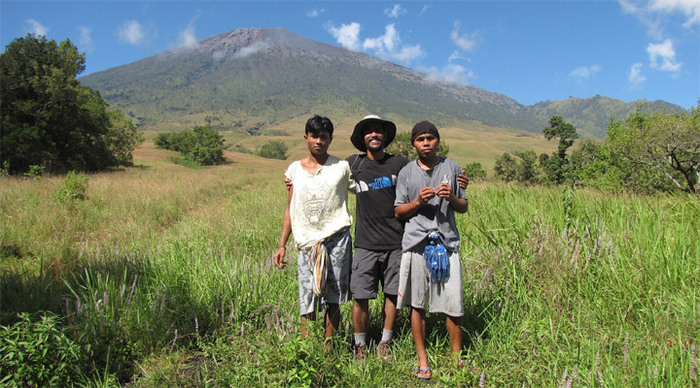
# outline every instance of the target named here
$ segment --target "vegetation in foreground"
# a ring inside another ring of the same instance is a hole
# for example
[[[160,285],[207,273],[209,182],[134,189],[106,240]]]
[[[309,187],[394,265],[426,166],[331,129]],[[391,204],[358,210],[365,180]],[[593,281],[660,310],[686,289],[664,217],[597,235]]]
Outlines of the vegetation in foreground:
[[[299,338],[296,276],[294,270],[278,271],[271,264],[286,196],[280,173],[288,162],[229,154],[230,164],[193,170],[168,162],[169,153],[142,146],[135,154],[136,167],[117,172],[35,180],[3,176],[0,188],[0,218],[7,221],[0,231],[1,276],[0,297],[1,384],[6,386],[49,385],[158,387],[166,385],[195,386],[423,386],[411,377],[415,359],[406,311],[399,317],[392,365],[373,358],[355,364],[350,353],[350,305],[343,306],[343,323],[331,353],[324,353],[321,332],[307,341]],[[603,194],[593,191],[481,183],[468,186],[471,210],[459,219],[465,285],[464,356],[472,368],[454,371],[442,320],[428,320],[429,357],[440,386],[695,386],[699,385],[700,292],[700,204],[695,196],[647,196]],[[371,336],[381,333],[380,303],[372,303]],[[39,360],[33,357],[39,352],[53,355]]]

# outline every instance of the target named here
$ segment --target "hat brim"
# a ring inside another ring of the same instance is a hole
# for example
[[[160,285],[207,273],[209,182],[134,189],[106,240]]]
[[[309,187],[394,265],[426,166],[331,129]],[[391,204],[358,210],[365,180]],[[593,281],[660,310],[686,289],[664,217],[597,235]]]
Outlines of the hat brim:
[[[366,118],[357,123],[351,136],[351,142],[359,151],[363,152],[367,151],[364,139],[363,132],[367,125],[374,122],[380,123],[382,125],[384,132],[384,137],[383,148],[385,148],[394,140],[396,133],[396,125],[392,122],[387,120],[376,118]]]

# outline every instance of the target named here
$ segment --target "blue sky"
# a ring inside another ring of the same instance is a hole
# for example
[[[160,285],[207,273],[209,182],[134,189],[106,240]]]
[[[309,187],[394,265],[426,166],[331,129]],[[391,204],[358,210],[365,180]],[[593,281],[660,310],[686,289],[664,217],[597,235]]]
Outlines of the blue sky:
[[[541,101],[602,95],[630,102],[638,99],[665,100],[688,109],[698,104],[700,93],[700,0],[510,1],[328,1],[322,2],[274,1],[25,1],[0,0],[0,41],[3,50],[13,39],[35,33],[59,41],[69,38],[86,56],[86,74],[133,62],[163,51],[184,46],[196,49],[197,41],[217,34],[247,27],[281,27],[314,40],[366,53],[426,73],[430,78],[471,85],[506,95],[525,105],[531,105]]]

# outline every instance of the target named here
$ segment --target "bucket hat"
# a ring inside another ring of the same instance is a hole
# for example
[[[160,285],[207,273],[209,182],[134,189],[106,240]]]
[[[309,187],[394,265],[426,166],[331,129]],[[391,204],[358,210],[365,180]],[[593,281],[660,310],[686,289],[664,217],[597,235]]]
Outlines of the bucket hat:
[[[394,140],[396,133],[396,125],[391,121],[382,119],[379,115],[367,115],[359,122],[356,125],[350,139],[352,143],[359,151],[363,152],[367,151],[364,139],[363,130],[371,123],[376,122],[382,125],[384,132],[384,137],[383,146],[386,147]]]

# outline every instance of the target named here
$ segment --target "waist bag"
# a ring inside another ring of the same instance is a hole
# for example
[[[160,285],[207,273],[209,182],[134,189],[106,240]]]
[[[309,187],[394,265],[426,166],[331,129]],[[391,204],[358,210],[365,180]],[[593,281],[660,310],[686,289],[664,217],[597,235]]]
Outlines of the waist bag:
[[[449,258],[445,247],[442,243],[438,232],[434,231],[428,235],[429,243],[425,248],[424,253],[424,260],[425,258],[427,268],[430,272],[431,282],[436,283],[445,282],[449,276],[450,267],[449,262]]]

